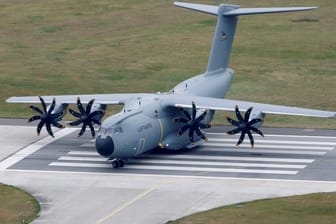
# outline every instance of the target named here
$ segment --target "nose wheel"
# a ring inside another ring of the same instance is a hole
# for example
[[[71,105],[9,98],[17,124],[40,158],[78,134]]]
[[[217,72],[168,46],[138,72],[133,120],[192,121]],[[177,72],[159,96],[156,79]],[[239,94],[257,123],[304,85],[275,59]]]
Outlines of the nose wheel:
[[[111,160],[108,161],[111,161],[112,167],[113,168],[117,169],[115,168],[120,168],[124,166],[124,161],[121,159],[115,158]]]

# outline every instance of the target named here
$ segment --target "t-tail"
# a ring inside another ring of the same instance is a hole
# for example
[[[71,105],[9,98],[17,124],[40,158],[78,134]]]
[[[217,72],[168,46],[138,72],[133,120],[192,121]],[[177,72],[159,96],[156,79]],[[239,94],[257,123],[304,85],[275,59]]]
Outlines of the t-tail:
[[[282,7],[260,8],[242,8],[238,5],[234,5],[222,4],[218,6],[180,2],[173,3],[177,6],[213,15],[217,16],[217,23],[215,32],[211,51],[205,75],[210,75],[217,72],[215,71],[226,69],[229,63],[230,55],[231,50],[234,38],[236,28],[237,24],[238,16],[243,15],[261,14],[272,13],[288,12],[310,10],[318,7]]]

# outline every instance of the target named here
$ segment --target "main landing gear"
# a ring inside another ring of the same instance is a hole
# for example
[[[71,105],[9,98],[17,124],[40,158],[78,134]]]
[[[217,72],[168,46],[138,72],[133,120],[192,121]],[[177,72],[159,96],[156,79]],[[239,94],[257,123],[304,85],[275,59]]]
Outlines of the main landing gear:
[[[123,167],[124,165],[124,161],[122,159],[114,158],[113,159],[109,159],[110,163],[111,161],[112,167],[112,168],[116,168]]]

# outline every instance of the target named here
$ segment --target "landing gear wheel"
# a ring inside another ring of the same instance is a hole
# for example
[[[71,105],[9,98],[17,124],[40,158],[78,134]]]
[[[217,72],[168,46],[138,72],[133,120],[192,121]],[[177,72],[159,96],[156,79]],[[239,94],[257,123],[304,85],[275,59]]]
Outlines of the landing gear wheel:
[[[118,163],[118,167],[123,167],[124,165],[124,164],[123,160],[118,160],[117,163]]]
[[[112,168],[117,168],[125,166],[124,165],[124,161],[120,159],[113,159],[111,163],[112,164]]]
[[[118,164],[119,166],[118,161],[114,160],[113,162],[112,160],[112,168],[116,168],[115,169],[119,167]]]

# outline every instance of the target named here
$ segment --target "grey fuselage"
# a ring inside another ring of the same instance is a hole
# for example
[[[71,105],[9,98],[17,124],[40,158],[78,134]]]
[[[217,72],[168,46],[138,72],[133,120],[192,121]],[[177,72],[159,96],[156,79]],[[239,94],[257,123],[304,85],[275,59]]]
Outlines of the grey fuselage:
[[[162,101],[168,97],[174,96],[182,97],[186,95],[190,95],[219,98],[223,98],[227,92],[231,84],[234,73],[232,69],[223,69],[211,74],[204,74],[196,76],[182,82],[173,88],[170,92],[144,95],[130,100],[125,105],[122,111],[104,120],[98,133],[96,140],[96,149],[100,155],[110,158],[119,158],[124,159],[136,156],[159,146],[171,150],[177,150],[189,147],[194,147],[204,142],[200,137],[194,134],[195,143],[191,144],[188,136],[185,132],[182,136],[178,136],[178,130],[182,127],[182,123],[174,123],[172,120],[177,117],[184,117],[183,113],[179,108],[162,104]],[[210,123],[214,115],[214,111],[210,111],[202,122],[206,124]],[[198,110],[197,114],[203,113],[204,110]]]

